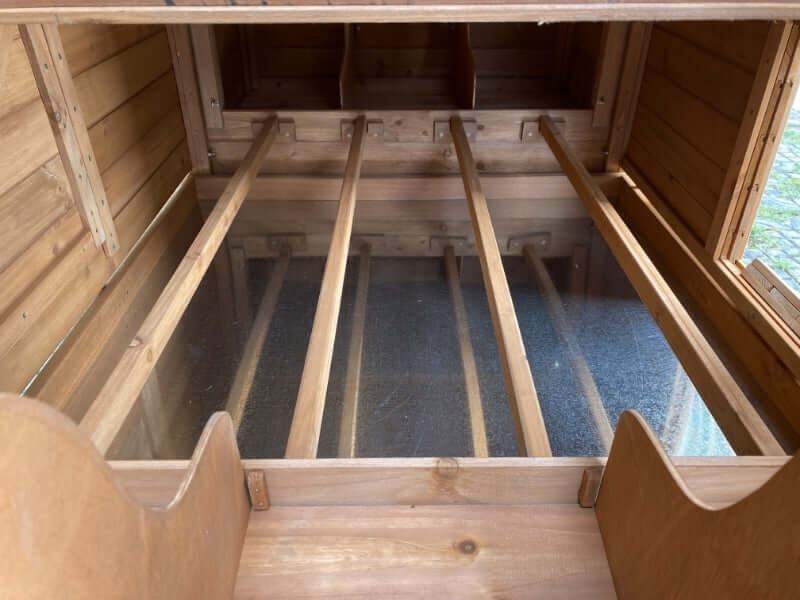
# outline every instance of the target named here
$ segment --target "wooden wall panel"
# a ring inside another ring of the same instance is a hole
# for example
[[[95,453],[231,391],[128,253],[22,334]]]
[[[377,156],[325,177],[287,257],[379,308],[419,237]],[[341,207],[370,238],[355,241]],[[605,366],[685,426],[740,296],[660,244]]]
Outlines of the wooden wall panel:
[[[658,23],[653,30],[627,157],[684,222],[701,243],[706,241],[732,155],[767,35],[769,24],[761,22],[704,23]]]
[[[190,168],[166,34],[163,27],[88,25],[60,27],[66,55],[75,82],[79,103],[87,122],[91,142],[113,212],[122,247],[112,259],[95,246],[81,221],[64,178],[63,166],[18,33],[13,31],[6,76],[0,94],[0,142],[16,150],[0,157],[0,231],[4,243],[0,253],[0,284],[6,292],[0,300],[0,379],[3,391],[20,392],[98,296],[117,267]],[[63,367],[83,375],[89,369],[107,335],[112,336],[116,320],[92,322],[104,335],[82,338]],[[58,406],[65,406],[76,385],[56,378],[48,387],[47,370],[34,384],[47,391],[42,398]],[[125,268],[149,273],[165,253],[140,252]],[[114,309],[122,314],[137,295],[143,280],[140,276],[117,301]],[[161,248],[168,246],[180,227],[173,223],[170,229],[163,226],[154,233]],[[191,210],[180,213],[184,222],[196,203],[191,196]],[[53,356],[53,365],[63,364],[60,353]],[[166,281],[167,272],[156,278]]]

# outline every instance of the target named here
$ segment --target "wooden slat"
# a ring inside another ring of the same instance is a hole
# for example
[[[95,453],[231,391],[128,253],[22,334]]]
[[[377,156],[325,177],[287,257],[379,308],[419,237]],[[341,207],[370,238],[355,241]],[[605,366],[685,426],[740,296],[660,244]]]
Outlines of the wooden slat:
[[[793,22],[772,22],[762,52],[760,64],[751,87],[746,109],[740,123],[735,145],[732,152],[706,243],[707,250],[716,258],[726,253],[725,245],[732,224],[736,206],[736,201],[742,192],[751,159],[758,142],[763,121],[773,117],[768,112],[770,97],[775,86],[779,85],[778,76],[782,58],[786,50],[793,24]]]
[[[540,119],[540,129],[609,246],[645,304],[648,308],[734,449],[740,454],[783,454],[783,450],[741,390],[716,353],[606,196],[594,183],[591,177],[564,140],[549,117]]]
[[[598,66],[592,98],[594,107],[592,123],[593,127],[607,127],[611,122],[620,78],[624,64],[625,52],[630,25],[623,22],[611,22],[603,24],[603,32],[601,44],[601,53],[598,59]]]
[[[15,28],[11,25],[0,25],[0,88],[2,88],[4,83],[6,71],[8,64],[9,55],[14,35]]]
[[[768,266],[759,259],[755,259],[741,271],[743,277],[755,290],[784,320],[794,333],[800,335],[800,301],[795,291],[789,288]]]
[[[286,458],[312,458],[316,457],[335,339],[356,202],[356,194],[366,139],[366,119],[362,116],[355,120],[347,163],[344,174],[340,196],[339,205],[324,273],[316,311],[286,450]]]
[[[216,41],[213,26],[195,25],[190,28],[199,88],[200,100],[205,118],[206,126],[218,128],[224,126],[222,111],[224,104],[224,94]]]
[[[102,244],[107,254],[112,256],[120,247],[109,204],[91,145],[87,128],[61,42],[57,27],[50,25],[42,26],[32,25],[19,28],[42,99],[47,110],[53,132],[75,200],[85,224],[97,246]]]
[[[273,117],[266,123],[239,169],[220,198],[214,210],[208,218],[127,350],[80,424],[82,430],[86,432],[103,454],[107,451],[134,404],[141,388],[159,357],[221,243],[245,197],[263,159],[277,135],[277,120]]]
[[[358,279],[356,286],[356,294],[353,307],[351,331],[348,353],[347,364],[337,456],[341,458],[355,458],[357,454],[357,425],[359,410],[359,400],[364,331],[366,322],[367,303],[369,287],[371,248],[367,243],[361,245],[360,249]]]
[[[608,155],[606,159],[606,171],[618,171],[620,162],[627,148],[633,125],[634,109],[638,102],[644,68],[647,58],[647,49],[650,44],[650,35],[653,28],[652,23],[632,23],[628,35],[628,40],[622,65],[616,104],[614,108],[614,116],[611,122],[611,130],[608,140]]]
[[[288,251],[283,251],[280,257],[276,262],[258,308],[252,327],[241,357],[227,400],[225,409],[231,416],[233,422],[234,430],[238,432],[243,418],[250,393],[278,299],[285,277],[288,268],[290,255]]]
[[[591,414],[600,447],[603,453],[607,454],[611,446],[613,435],[613,430],[592,374],[571,323],[565,311],[559,294],[544,264],[533,246],[527,245],[523,252],[531,274],[542,295],[558,336],[565,348],[575,376],[579,383]]]
[[[515,312],[490,216],[480,180],[461,119],[455,116],[449,124],[457,154],[479,254],[486,291],[491,311],[497,344],[503,368],[512,416],[514,420],[520,454],[534,456],[551,456],[550,445]]]
[[[473,457],[489,457],[484,413],[481,398],[478,374],[469,328],[468,317],[461,289],[461,280],[460,273],[453,247],[447,246],[444,253],[445,269],[453,306],[461,359],[465,382],[468,412],[470,420],[473,451]]]
[[[621,418],[604,474],[595,510],[618,596],[622,600],[632,600],[656,595],[665,598],[790,598],[797,594],[797,564],[800,559],[800,522],[795,515],[800,496],[800,456],[793,457],[759,489],[734,505],[718,510],[702,502],[688,489],[653,433],[637,413],[626,411]]]
[[[192,47],[189,27],[185,25],[167,26],[167,33],[171,51],[173,67],[177,84],[186,132],[193,167],[197,173],[209,173],[208,143],[196,76],[196,67]]]

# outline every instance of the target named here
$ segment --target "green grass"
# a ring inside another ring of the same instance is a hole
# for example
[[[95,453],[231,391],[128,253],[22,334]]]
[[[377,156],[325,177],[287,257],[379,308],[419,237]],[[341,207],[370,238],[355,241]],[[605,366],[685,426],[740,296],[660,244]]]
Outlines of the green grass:
[[[800,216],[800,208],[794,207],[780,207],[763,205],[759,208],[758,215],[759,218],[764,218],[780,222],[787,221],[795,217]]]
[[[800,145],[800,127],[787,126],[782,137],[781,144],[785,144],[787,143],[796,145]]]
[[[777,239],[773,232],[762,225],[757,223],[752,227],[749,243],[750,246],[755,248],[768,249],[777,248],[779,244]]]
[[[772,259],[770,266],[776,269],[788,274],[793,264],[788,260],[784,258],[778,258],[773,260]]]

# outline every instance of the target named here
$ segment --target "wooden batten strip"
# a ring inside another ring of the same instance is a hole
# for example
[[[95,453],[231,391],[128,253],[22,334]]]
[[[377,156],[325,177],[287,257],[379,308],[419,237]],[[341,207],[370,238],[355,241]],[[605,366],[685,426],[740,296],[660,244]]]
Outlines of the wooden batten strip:
[[[447,246],[444,252],[445,268],[453,306],[466,389],[468,410],[471,428],[473,451],[473,457],[488,457],[489,453],[484,414],[482,404],[478,374],[469,328],[468,317],[461,289],[461,283],[460,272],[453,247]]]
[[[533,246],[529,245],[524,248],[524,255],[532,276],[542,295],[551,318],[556,332],[567,351],[568,357],[582,390],[595,426],[599,443],[604,453],[608,455],[613,437],[613,430],[592,374],[569,319],[564,308],[559,294],[544,264]]]
[[[286,458],[316,458],[317,451],[334,345],[356,203],[356,195],[366,139],[366,120],[363,116],[357,118],[354,123],[352,137],[340,195],[339,206],[331,240],[313,325],[286,450]]]
[[[499,249],[479,177],[462,120],[454,116],[449,124],[457,155],[470,212],[488,300],[507,388],[511,410],[515,425],[520,454],[532,456],[548,456],[552,454],[542,414],[517,320]]]
[[[540,131],[583,201],[595,224],[644,303],[648,308],[737,454],[784,455],[783,450],[704,336],[607,197],[596,185],[586,169],[558,131],[549,116],[540,119]]]
[[[263,160],[277,135],[277,119],[272,116],[258,135],[246,157],[234,175],[178,267],[106,383],[79,425],[103,454],[107,451],[134,405],[141,390],[195,292],[245,198]]]
[[[195,25],[190,28],[193,49],[201,102],[207,127],[220,128],[224,126],[222,111],[224,104],[223,87],[216,41],[213,25]]]
[[[0,25],[0,87],[1,89],[4,82],[10,49],[12,44],[15,27],[11,25]]]
[[[617,90],[623,64],[627,38],[630,24],[622,22],[608,22],[603,25],[601,54],[598,58],[598,64],[597,75],[592,95],[593,101],[593,111],[592,126],[597,127],[608,127],[612,118]]]
[[[26,25],[19,28],[42,100],[47,111],[55,139],[73,195],[85,224],[97,246],[102,245],[107,255],[113,255],[119,248],[119,241],[102,179],[94,157],[88,131],[78,99],[57,26],[53,25]]]
[[[621,159],[625,154],[631,134],[642,79],[646,62],[652,28],[652,23],[632,23],[629,30],[626,48],[619,83],[609,137],[606,164],[606,171],[619,171]]]
[[[363,244],[360,249],[359,268],[355,299],[353,311],[350,342],[348,351],[347,368],[344,391],[344,395],[337,454],[339,458],[355,458],[357,454],[357,443],[356,438],[359,407],[360,381],[361,370],[369,284],[371,249],[370,244]]]
[[[232,384],[228,397],[225,410],[230,414],[233,422],[234,431],[238,432],[245,410],[274,312],[289,264],[290,254],[288,250],[282,250],[281,254],[276,263],[262,298]]]

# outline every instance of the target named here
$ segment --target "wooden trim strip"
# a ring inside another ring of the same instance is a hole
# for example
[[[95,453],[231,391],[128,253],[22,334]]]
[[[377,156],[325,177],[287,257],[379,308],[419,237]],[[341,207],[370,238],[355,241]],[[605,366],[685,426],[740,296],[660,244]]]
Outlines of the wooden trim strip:
[[[787,326],[796,334],[800,334],[800,303],[797,294],[780,279],[769,266],[757,258],[752,260],[750,264],[745,267],[740,266],[742,278],[747,282],[771,308],[783,318]]]
[[[107,451],[134,405],[140,392],[221,244],[277,134],[277,119],[273,116],[264,126],[187,252],[114,370],[80,423],[81,429],[88,435],[103,454]]]
[[[369,284],[371,248],[369,244],[362,244],[360,251],[358,277],[353,311],[351,333],[348,354],[343,404],[337,455],[341,458],[355,458],[357,454],[357,424],[359,407],[360,380]]]
[[[482,405],[477,368],[469,328],[468,317],[461,289],[461,283],[460,272],[453,247],[448,245],[444,250],[444,258],[447,279],[453,306],[466,389],[468,409],[470,419],[473,450],[473,457],[488,457],[489,453],[484,414]]]
[[[522,250],[532,276],[543,297],[557,334],[565,347],[572,367],[581,387],[593,419],[599,443],[604,453],[608,455],[613,437],[613,430],[592,374],[565,310],[557,290],[544,264],[532,245],[528,245]]]
[[[0,25],[0,88],[2,88],[4,82],[6,70],[8,65],[8,58],[10,49],[14,36],[15,27],[11,25]]]
[[[265,473],[272,506],[312,506],[335,505],[344,506],[474,504],[575,504],[584,469],[603,468],[606,457],[567,457],[531,458],[509,457],[479,458],[433,458],[373,458],[316,460],[246,459],[242,461],[245,470],[260,470]],[[716,504],[730,504],[755,490],[789,460],[785,457],[674,457],[672,461],[693,492],[705,502]],[[110,461],[110,465],[118,479],[131,494],[150,505],[162,504],[162,499],[171,499],[188,467],[189,461]]]
[[[630,25],[624,22],[608,22],[603,24],[601,51],[598,61],[597,74],[592,95],[593,110],[592,121],[592,127],[609,127],[613,113],[616,96],[624,62],[626,46]]]
[[[350,148],[342,184],[338,209],[305,362],[286,450],[286,458],[315,458],[316,456],[332,358],[356,202],[356,195],[366,139],[366,119],[362,116],[355,120]]]
[[[53,6],[49,0],[46,5],[29,0],[21,7],[0,9],[0,23],[54,23],[65,24],[102,22],[117,24],[173,24],[302,23],[469,22],[530,22],[680,20],[707,20],[800,19],[800,5],[796,2],[783,2],[775,0],[700,2],[685,0],[664,0],[649,2],[638,0],[588,0],[584,2],[535,0],[518,3],[450,3],[440,0],[426,4],[368,5],[337,5],[333,4],[273,6],[172,6],[166,0],[160,5],[143,6],[135,0],[121,0],[100,8],[87,2],[85,6]]]
[[[225,410],[231,415],[234,431],[238,433],[245,410],[274,312],[289,264],[290,254],[289,249],[282,249],[280,256],[277,260],[263,295],[247,341],[240,360],[228,397]]]
[[[782,448],[741,390],[718,356],[609,200],[594,182],[586,169],[565,141],[550,118],[545,116],[540,119],[540,131],[583,201],[595,224],[644,303],[648,308],[737,454],[784,455]]]
[[[450,128],[457,155],[470,212],[488,300],[507,388],[512,416],[514,420],[520,454],[532,456],[548,456],[552,454],[542,414],[518,324],[499,249],[482,187],[462,121],[459,117],[453,117],[450,122]]]
[[[197,173],[210,173],[210,164],[208,154],[208,144],[204,119],[201,105],[189,27],[185,25],[175,25],[166,27],[172,58],[173,68],[177,85],[186,132],[186,136],[193,167]]]
[[[114,255],[119,248],[119,241],[100,172],[95,160],[87,127],[77,98],[77,94],[57,27],[53,25],[23,25],[19,29],[40,94],[50,120],[53,133],[71,189],[73,197],[85,224],[97,246],[102,246],[107,255]]]
[[[606,171],[619,171],[621,161],[627,149],[630,137],[647,56],[652,28],[652,23],[632,23],[629,29],[627,44],[618,88],[609,138]]]
[[[207,128],[224,128],[223,109],[225,102],[217,46],[213,25],[192,25],[190,29],[193,50],[196,58],[195,63],[200,98]]]
[[[747,105],[740,124],[736,140],[719,196],[705,245],[706,249],[716,259],[726,254],[726,241],[733,223],[734,216],[754,151],[757,145],[764,119],[772,120],[772,115],[767,114],[771,95],[778,82],[781,59],[786,51],[793,25],[790,21],[771,23],[758,68],[749,96]]]

